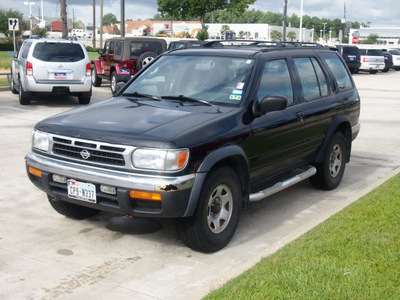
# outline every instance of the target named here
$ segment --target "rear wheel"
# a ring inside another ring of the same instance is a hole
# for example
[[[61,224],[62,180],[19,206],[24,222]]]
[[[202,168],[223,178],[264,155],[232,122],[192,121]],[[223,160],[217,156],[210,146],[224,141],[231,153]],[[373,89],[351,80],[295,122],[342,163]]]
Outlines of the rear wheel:
[[[332,190],[336,188],[340,183],[342,179],[344,172],[345,168],[346,150],[346,145],[344,135],[340,132],[336,132],[333,137],[330,143],[328,150],[322,163],[316,164],[317,172],[314,176],[310,178],[311,181],[316,187],[327,190]]]
[[[375,70],[370,70],[369,73],[371,74],[375,74],[379,71]]]
[[[60,214],[72,219],[77,219],[79,220],[88,218],[93,216],[99,213],[99,211],[95,209],[90,208],[59,200],[48,195],[48,199],[50,204],[53,208],[55,210]]]
[[[92,70],[92,85],[95,87],[100,87],[102,82],[102,78],[98,77],[97,72],[95,67],[93,67]]]
[[[117,79],[117,75],[115,71],[113,72],[112,73],[111,78],[111,82],[110,86],[112,94],[113,95],[115,95],[116,91],[117,83],[118,83]]]
[[[196,210],[193,216],[188,218],[184,218],[180,220],[181,238],[184,244],[193,249],[205,252],[215,252],[225,247],[231,240],[237,228],[240,216],[241,204],[241,187],[240,182],[235,172],[230,167],[221,167],[211,172],[205,181],[198,202]]]
[[[91,96],[91,92],[85,92],[87,93],[82,93],[78,95],[78,98],[79,104],[85,105],[83,104],[89,104],[90,102]]]

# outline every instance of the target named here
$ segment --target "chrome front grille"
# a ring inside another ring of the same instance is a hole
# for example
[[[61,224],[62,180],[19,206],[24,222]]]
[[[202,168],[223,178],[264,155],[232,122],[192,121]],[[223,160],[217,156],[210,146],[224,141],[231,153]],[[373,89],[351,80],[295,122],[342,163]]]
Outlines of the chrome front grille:
[[[131,168],[130,161],[130,155],[135,148],[130,146],[116,145],[105,143],[61,136],[51,135],[52,154],[59,157],[63,157],[71,160],[83,162],[89,164],[113,166],[127,168]]]

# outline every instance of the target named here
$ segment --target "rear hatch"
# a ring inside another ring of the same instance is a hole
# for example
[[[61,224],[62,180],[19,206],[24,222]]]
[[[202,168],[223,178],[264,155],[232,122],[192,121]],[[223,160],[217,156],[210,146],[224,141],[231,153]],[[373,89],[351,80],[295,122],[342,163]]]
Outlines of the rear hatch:
[[[85,60],[89,61],[85,53],[80,44],[76,43],[49,42],[45,41],[46,42],[37,43],[33,51],[31,60],[34,78],[37,83],[47,83],[60,84],[84,82],[86,75],[86,65]]]

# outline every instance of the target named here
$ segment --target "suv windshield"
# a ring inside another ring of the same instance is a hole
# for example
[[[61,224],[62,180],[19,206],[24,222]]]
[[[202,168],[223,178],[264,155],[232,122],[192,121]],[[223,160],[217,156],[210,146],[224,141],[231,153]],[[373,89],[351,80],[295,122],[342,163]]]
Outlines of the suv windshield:
[[[55,62],[74,62],[85,59],[85,55],[80,45],[75,43],[60,43],[44,42],[42,43],[37,43],[33,51],[32,56],[37,59],[44,61]]]
[[[234,105],[238,105],[245,93],[254,64],[254,60],[245,58],[222,57],[206,56],[197,56],[169,55],[162,57],[146,69],[124,92],[125,95],[139,94],[150,95],[158,98],[175,100],[191,98],[206,101],[210,103],[224,103]]]

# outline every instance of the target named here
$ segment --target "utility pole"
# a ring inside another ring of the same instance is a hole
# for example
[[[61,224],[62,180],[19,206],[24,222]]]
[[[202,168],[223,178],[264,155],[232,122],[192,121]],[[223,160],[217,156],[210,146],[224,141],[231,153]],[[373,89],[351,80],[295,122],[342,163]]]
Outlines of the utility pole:
[[[92,40],[92,44],[93,48],[96,48],[96,33],[95,16],[95,0],[93,0],[93,25]]]
[[[284,0],[284,4],[283,19],[283,40],[285,43],[286,39],[286,26],[287,10],[287,0]]]
[[[120,24],[121,37],[124,37],[125,35],[125,11],[124,13],[125,9],[125,0],[121,0],[121,26]]]
[[[64,38],[68,37],[67,17],[67,7],[66,0],[60,0],[60,13],[62,24],[62,38]]]
[[[104,47],[103,46],[103,28],[102,30],[103,24],[103,20],[102,22],[103,16],[103,0],[100,0],[100,48]],[[96,33],[95,28],[93,28],[93,32],[94,34]]]

